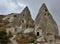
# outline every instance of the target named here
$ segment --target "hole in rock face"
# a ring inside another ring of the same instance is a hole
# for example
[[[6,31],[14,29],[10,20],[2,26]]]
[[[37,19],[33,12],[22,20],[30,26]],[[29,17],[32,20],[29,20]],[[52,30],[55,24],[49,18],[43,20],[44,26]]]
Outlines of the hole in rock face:
[[[17,15],[14,15],[14,17],[17,17]]]
[[[44,10],[47,11],[47,9]]]
[[[39,32],[37,32],[37,36],[39,36]]]
[[[23,23],[24,23],[24,20],[20,21]]]
[[[47,13],[43,14],[46,15],[46,14]]]

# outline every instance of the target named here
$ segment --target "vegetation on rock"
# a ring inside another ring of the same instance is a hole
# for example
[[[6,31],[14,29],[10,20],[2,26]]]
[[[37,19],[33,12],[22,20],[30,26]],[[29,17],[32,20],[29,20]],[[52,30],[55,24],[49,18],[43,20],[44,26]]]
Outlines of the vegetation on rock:
[[[0,43],[3,44],[8,44],[9,41],[9,37],[8,37],[6,32],[4,31],[0,31]]]

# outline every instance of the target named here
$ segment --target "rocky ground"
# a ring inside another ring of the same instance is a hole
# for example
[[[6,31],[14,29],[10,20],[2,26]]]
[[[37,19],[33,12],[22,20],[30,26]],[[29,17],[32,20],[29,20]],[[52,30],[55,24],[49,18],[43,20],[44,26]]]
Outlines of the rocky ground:
[[[24,35],[20,34],[18,35],[17,35],[16,39],[19,44],[28,44],[32,38],[35,40],[36,40],[36,36],[32,34],[33,35],[29,34],[24,34],[26,35],[22,34]]]

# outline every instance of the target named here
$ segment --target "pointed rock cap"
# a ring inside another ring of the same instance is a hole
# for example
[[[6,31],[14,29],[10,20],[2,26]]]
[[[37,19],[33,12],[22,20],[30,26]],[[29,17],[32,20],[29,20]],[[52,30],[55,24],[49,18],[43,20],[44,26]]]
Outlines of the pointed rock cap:
[[[45,10],[44,9],[48,11],[47,7],[45,3],[43,3],[39,9],[38,14],[35,19],[35,20],[39,19],[37,18],[40,17],[41,13]]]
[[[31,14],[29,9],[28,6],[26,6],[21,13],[25,14],[26,15],[31,17]]]
[[[42,9],[43,7],[47,9],[47,7],[45,3],[43,3],[41,7]]]
[[[43,2],[42,6],[46,7],[46,4],[44,3]]]
[[[30,13],[28,6],[27,6],[22,10],[25,11],[29,11]]]
[[[23,9],[26,10],[24,9],[29,10],[28,6],[27,6]]]

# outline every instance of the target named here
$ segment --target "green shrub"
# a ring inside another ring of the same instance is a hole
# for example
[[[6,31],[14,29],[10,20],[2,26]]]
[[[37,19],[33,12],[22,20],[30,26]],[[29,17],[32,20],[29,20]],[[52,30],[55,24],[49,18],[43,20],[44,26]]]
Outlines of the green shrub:
[[[35,41],[35,40],[36,39],[32,38],[27,42],[32,43],[36,42]]]

